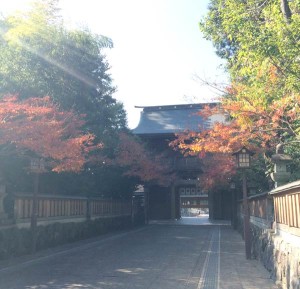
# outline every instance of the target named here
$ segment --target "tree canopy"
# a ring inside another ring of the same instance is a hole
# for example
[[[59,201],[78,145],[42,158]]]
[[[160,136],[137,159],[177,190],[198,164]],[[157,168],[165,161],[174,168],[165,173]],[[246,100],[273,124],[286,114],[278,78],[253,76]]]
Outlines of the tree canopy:
[[[18,94],[21,98],[49,96],[64,109],[72,109],[81,114],[85,114],[86,123],[85,127],[99,138],[106,139],[117,129],[126,127],[126,114],[121,103],[117,102],[112,95],[116,89],[112,83],[112,79],[109,73],[109,66],[102,49],[112,47],[112,41],[106,37],[93,34],[87,29],[67,29],[64,25],[63,20],[59,15],[56,0],[48,1],[35,1],[31,10],[4,18],[0,24],[1,35],[0,48],[0,92],[2,96],[8,93],[13,94]]]
[[[21,106],[28,102],[43,103],[50,97],[52,105],[61,111],[71,111],[75,115],[69,118],[68,126],[81,122],[82,136],[77,139],[74,148],[71,143],[64,153],[77,154],[76,145],[80,143],[90,144],[92,140],[101,145],[101,156],[97,155],[101,162],[89,162],[77,176],[66,172],[60,175],[50,174],[44,176],[45,189],[48,193],[52,191],[75,194],[98,194],[119,196],[123,193],[132,192],[136,183],[154,180],[159,181],[154,171],[156,162],[150,162],[151,155],[144,154],[143,161],[139,162],[140,152],[146,151],[142,144],[131,138],[126,122],[126,114],[122,104],[115,99],[113,95],[116,89],[109,71],[110,66],[106,59],[104,51],[113,47],[112,40],[107,37],[95,34],[86,28],[69,29],[65,25],[58,8],[58,0],[35,0],[30,10],[5,17],[0,20],[0,98],[14,106]],[[48,140],[48,151],[59,152],[61,148],[51,141],[52,134],[57,134],[60,130],[51,129],[52,122],[51,118],[41,126],[33,122],[29,133],[29,127],[19,126],[17,116],[11,124],[15,126],[16,131],[15,138],[24,136],[22,129],[35,137],[30,141],[31,148],[36,147],[36,151],[44,145],[43,140],[39,143],[38,134]],[[131,150],[130,159],[125,152],[128,143],[137,150]],[[21,102],[17,103],[14,99],[7,99],[6,95],[16,95]],[[21,139],[17,139],[14,145],[21,145]],[[63,171],[62,167],[57,167],[56,171]],[[23,144],[30,140],[24,137]],[[47,108],[41,107],[41,113]],[[40,114],[40,121],[44,120]]]
[[[202,30],[208,39],[212,40],[219,54],[227,60],[227,67],[231,77],[231,84],[222,102],[225,110],[235,119],[234,123],[242,127],[242,131],[255,132],[257,137],[252,135],[247,137],[253,139],[261,138],[266,149],[273,148],[278,144],[293,144],[299,139],[299,106],[298,108],[300,90],[299,81],[300,61],[299,63],[300,43],[299,39],[300,31],[300,20],[299,1],[288,2],[287,0],[249,1],[212,0],[210,6],[210,11],[207,17],[201,25]]]
[[[227,122],[217,123],[211,128],[200,133],[192,132],[179,136],[175,144],[181,149],[189,153],[204,155],[208,153],[225,153],[230,154],[245,145],[259,154],[264,154],[267,166],[270,161],[269,157],[277,150],[285,151],[295,156],[299,155],[300,131],[300,110],[299,106],[300,96],[299,76],[300,64],[299,58],[300,52],[300,21],[299,0],[292,1],[282,0],[253,0],[247,1],[225,0],[210,0],[208,16],[200,23],[200,28],[206,38],[212,41],[218,55],[226,60],[226,68],[230,76],[231,83],[226,89],[217,111],[208,108],[202,113],[205,117],[221,111],[227,116]]]
[[[41,157],[47,160],[51,170],[56,172],[69,171],[78,172],[83,169],[84,164],[88,161],[90,151],[103,148],[101,144],[94,144],[94,135],[90,134],[84,134],[81,129],[85,122],[81,120],[71,111],[60,111],[57,106],[51,102],[49,97],[39,98],[30,98],[20,102],[16,97],[4,97],[0,102],[0,126],[1,136],[0,140],[1,152],[7,153],[12,150],[28,157]]]

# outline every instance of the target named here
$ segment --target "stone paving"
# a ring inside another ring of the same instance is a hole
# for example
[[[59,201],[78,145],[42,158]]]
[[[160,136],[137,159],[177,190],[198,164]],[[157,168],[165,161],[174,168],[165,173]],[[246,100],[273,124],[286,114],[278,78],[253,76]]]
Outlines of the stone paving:
[[[258,261],[244,259],[244,244],[239,234],[232,230],[227,222],[212,223],[204,216],[199,218],[186,218],[176,221],[168,221],[152,222],[149,226],[128,232],[117,233],[57,248],[36,254],[35,256],[16,259],[9,263],[0,263],[0,289],[73,289],[77,288],[94,289],[223,289],[271,289],[276,288],[268,273]]]
[[[245,253],[244,243],[241,236],[235,231],[230,228],[230,221],[224,221],[220,220],[214,221],[209,220],[207,215],[203,215],[198,217],[186,217],[179,220],[173,220],[151,221],[150,224],[161,225],[172,225],[209,226],[213,226],[214,231],[219,228],[220,235],[219,239],[214,236],[214,240],[211,240],[214,246],[208,254],[210,261],[209,268],[205,276],[200,276],[200,282],[196,288],[199,289],[209,289],[213,288],[220,289],[273,289],[278,288],[271,279],[270,280],[268,271],[256,260],[245,260]]]

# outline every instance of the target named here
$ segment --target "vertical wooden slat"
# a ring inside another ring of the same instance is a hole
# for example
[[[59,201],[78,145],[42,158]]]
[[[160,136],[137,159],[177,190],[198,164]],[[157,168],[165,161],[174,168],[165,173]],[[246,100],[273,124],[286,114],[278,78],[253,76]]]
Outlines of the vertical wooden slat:
[[[297,194],[293,194],[295,195],[292,195],[292,200],[293,216],[293,225],[294,227],[298,227],[297,220],[297,215],[296,202],[296,198]]]
[[[290,195],[286,195],[287,207],[287,212],[286,210],[287,216],[287,225],[290,226],[291,222],[291,208]]]
[[[281,197],[282,205],[282,218],[283,224],[286,224],[286,197],[284,196]]]
[[[290,226],[295,227],[295,223],[294,219],[295,215],[294,208],[293,199],[294,201],[294,195],[290,195],[290,211],[291,209],[290,214],[291,217],[290,222]]]
[[[28,213],[29,201],[27,199],[23,199],[24,209],[23,214],[23,218],[27,218]]]
[[[27,211],[26,218],[30,218],[31,214],[32,203],[31,205],[32,202],[29,198],[27,201],[28,206],[27,204]]]
[[[42,209],[43,207],[41,203],[42,203],[42,200],[38,199],[37,202],[37,217],[41,217],[42,215]]]
[[[284,209],[284,201],[285,197],[283,196],[280,197],[281,207],[281,218],[282,222],[281,223],[285,224],[285,220]]]
[[[278,197],[274,198],[276,199],[277,207],[277,222],[280,223],[281,223],[280,216],[280,201]]]
[[[52,200],[53,206],[53,217],[56,217],[57,215],[57,207],[56,200],[54,199]]]
[[[299,228],[300,228],[300,209],[299,196],[300,194],[299,193],[295,195],[295,217],[296,227]]]
[[[287,224],[288,226],[292,226],[292,214],[291,201],[291,197],[290,195],[286,195],[287,205]]]
[[[300,228],[300,194],[298,193],[296,197],[296,202],[297,216],[297,220],[298,228]]]
[[[58,211],[57,216],[61,216],[62,215],[61,212],[61,200],[57,200],[58,207]]]
[[[277,202],[277,198],[274,197],[273,202],[274,200],[274,220],[277,224],[278,220],[278,211],[277,213],[278,209]]]
[[[275,198],[273,198],[274,210],[274,217],[276,223],[278,218],[277,211],[277,199]]]
[[[282,224],[285,224],[285,220],[284,207],[284,203],[285,197],[283,196],[280,197],[281,207],[281,218]]]
[[[291,195],[287,195],[289,209],[288,207],[289,223],[287,224],[291,227],[295,226],[294,225],[294,223],[293,216],[294,216],[293,211],[293,202],[292,204],[293,196]]]
[[[291,218],[290,221],[290,225],[291,227],[295,227],[295,222],[294,217],[295,219],[294,204],[294,195],[290,195],[289,197],[290,201],[290,211],[291,209],[290,214]]]
[[[276,197],[277,202],[277,206],[278,220],[277,218],[278,223],[281,223],[281,216],[280,211],[281,213],[280,197]]]
[[[71,200],[70,203],[70,215],[73,216],[74,214],[74,200]]]
[[[284,209],[285,219],[285,223],[287,226],[289,222],[288,219],[289,221],[288,206],[288,198],[286,194],[284,197]]]
[[[65,200],[62,200],[62,216],[65,216]]]
[[[95,200],[92,200],[91,203],[91,207],[90,205],[91,211],[91,215],[94,216],[92,215],[97,215],[98,208],[97,205],[98,205],[96,201],[95,203]]]
[[[66,215],[69,216],[71,215],[70,210],[70,202],[72,201],[68,200],[67,199],[66,206]]]
[[[300,209],[299,198],[299,194],[296,194],[295,197],[295,213],[296,227],[299,228],[300,226]]]
[[[283,208],[283,198],[281,195],[278,199],[279,201],[279,206],[280,210],[279,211],[279,215],[280,223],[284,224],[282,223],[284,223]]]

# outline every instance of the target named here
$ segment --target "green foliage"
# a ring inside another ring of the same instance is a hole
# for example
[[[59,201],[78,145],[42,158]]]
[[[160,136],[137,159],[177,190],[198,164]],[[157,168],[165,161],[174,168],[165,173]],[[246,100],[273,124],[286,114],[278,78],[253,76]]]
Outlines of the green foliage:
[[[299,126],[300,66],[300,8],[300,0],[289,1],[285,0],[250,0],[246,1],[240,0],[211,0],[208,14],[200,24],[200,28],[206,38],[212,41],[216,49],[218,55],[227,61],[227,69],[231,78],[231,84],[223,100],[223,107],[240,128],[241,134],[250,133],[256,130],[260,135],[264,132],[272,135],[269,140],[265,137],[263,141],[248,137],[248,143],[264,149],[270,155],[275,152],[275,147],[279,144],[283,146],[286,153],[290,154],[294,160],[291,168],[294,178],[299,177],[299,151],[300,133]],[[268,173],[272,170],[272,166],[266,161]]]
[[[94,166],[96,167],[87,168],[79,174],[69,173],[60,173],[62,174],[48,173],[42,176],[41,175],[40,187],[40,191],[45,194],[49,194],[76,195],[94,197],[100,197],[118,199],[126,199],[130,198],[132,193],[135,189],[135,185],[139,181],[136,179],[127,177],[123,177],[125,170],[119,167],[113,166]]]
[[[17,94],[22,98],[50,96],[61,109],[71,109],[83,116],[86,122],[84,130],[95,134],[98,141],[104,144],[102,157],[115,158],[115,149],[119,144],[119,131],[127,131],[126,122],[126,114],[122,104],[112,97],[116,90],[109,72],[110,67],[105,57],[104,50],[113,47],[111,39],[100,35],[96,35],[87,29],[67,29],[59,13],[58,0],[49,0],[43,1],[35,0],[30,11],[9,16],[0,20],[0,97],[9,94]],[[40,192],[49,193],[78,194],[97,194],[120,196],[121,192],[126,195],[133,190],[136,179],[123,176],[124,170],[108,167],[89,165],[80,175],[64,173],[60,175],[49,174],[42,178]],[[30,178],[27,173],[21,172],[27,165],[22,165],[7,173],[7,180],[12,183],[8,189],[13,191],[31,191]],[[17,184],[13,179],[17,175],[21,176]]]
[[[126,127],[126,115],[122,105],[111,96],[115,91],[109,71],[109,66],[103,53],[103,48],[112,47],[111,40],[103,36],[95,35],[86,29],[70,30],[66,29],[55,7],[56,1],[35,1],[33,9],[26,13],[7,17],[1,21],[0,26],[1,33],[0,50],[0,90],[1,96],[8,93],[19,94],[21,98],[36,96],[40,97],[48,95],[58,103],[62,109],[73,109],[80,114],[84,114],[87,122],[86,129],[93,132],[103,141],[109,141],[115,130]]]
[[[253,87],[253,93],[259,86],[264,87],[266,79],[262,77],[260,82],[256,75],[268,75],[270,66],[277,67],[279,81],[276,88],[277,93],[272,95],[266,93],[268,98],[277,98],[286,93],[299,92],[300,64],[299,58],[300,46],[299,38],[300,32],[300,17],[299,10],[300,0],[289,2],[285,1],[290,8],[292,14],[289,22],[286,18],[281,8],[280,1],[276,0],[264,1],[253,0],[247,1],[223,0],[212,0],[210,4],[209,13],[200,26],[206,38],[211,40],[215,46],[219,55],[227,60],[227,65],[233,82],[242,82]]]

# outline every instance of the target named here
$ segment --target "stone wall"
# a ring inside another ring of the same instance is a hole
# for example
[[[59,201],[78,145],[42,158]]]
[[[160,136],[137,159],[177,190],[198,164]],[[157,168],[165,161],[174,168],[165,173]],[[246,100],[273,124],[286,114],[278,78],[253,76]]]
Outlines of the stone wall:
[[[292,232],[288,232],[277,229],[277,233],[273,236],[274,252],[275,274],[277,282],[285,289],[300,289],[300,232],[296,235],[292,234]]]
[[[113,217],[101,218],[80,222],[70,222],[66,223],[58,222],[43,226],[41,225],[37,227],[37,250],[40,250],[88,238],[97,236],[111,231],[129,228],[132,224],[131,216],[124,216],[120,217]],[[8,228],[0,228],[0,260],[27,254],[31,253],[32,236],[30,228],[19,228],[15,226]]]
[[[275,281],[279,288],[286,289],[300,289],[300,180],[277,188],[267,194],[254,197],[248,199],[250,211],[251,241],[251,249],[252,257],[261,261],[266,268],[270,273],[270,277]],[[243,213],[242,203],[238,202],[238,217],[237,228],[243,234]]]
[[[252,242],[252,257],[261,261],[266,268],[270,273],[270,277],[278,284],[278,288],[287,289],[300,289],[300,232],[295,235],[295,232],[285,230],[279,226],[274,229],[267,229],[257,225],[257,224],[251,222]]]

